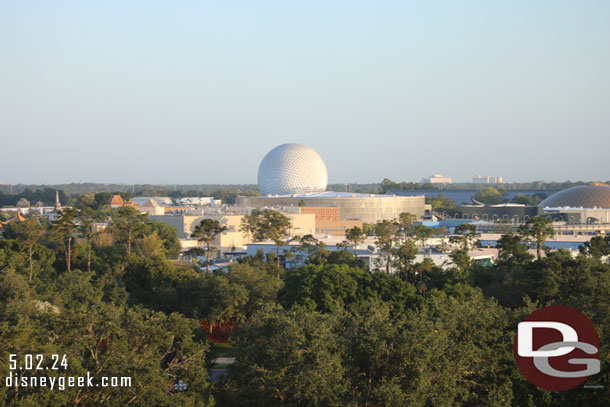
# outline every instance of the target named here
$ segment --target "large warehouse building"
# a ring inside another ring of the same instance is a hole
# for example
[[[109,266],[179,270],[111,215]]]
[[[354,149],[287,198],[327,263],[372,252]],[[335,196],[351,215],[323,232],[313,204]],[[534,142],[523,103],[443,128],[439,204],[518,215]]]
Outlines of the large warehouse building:
[[[331,192],[322,192],[318,193],[268,196],[262,197],[237,197],[236,206],[259,208],[264,207],[281,207],[302,205],[320,207],[340,207],[340,215],[342,220],[361,220],[366,223],[374,223],[386,219],[396,219],[402,212],[408,212],[420,217],[425,214],[425,196],[402,196]]]

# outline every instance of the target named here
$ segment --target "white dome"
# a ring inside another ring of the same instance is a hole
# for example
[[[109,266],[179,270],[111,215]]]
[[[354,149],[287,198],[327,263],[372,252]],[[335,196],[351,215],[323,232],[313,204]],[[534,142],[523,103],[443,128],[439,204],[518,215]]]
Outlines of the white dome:
[[[258,185],[262,195],[281,195],[298,194],[322,192],[326,190],[328,179],[327,169],[325,163],[316,151],[302,144],[287,143],[276,147],[267,153],[260,165],[258,171]]]

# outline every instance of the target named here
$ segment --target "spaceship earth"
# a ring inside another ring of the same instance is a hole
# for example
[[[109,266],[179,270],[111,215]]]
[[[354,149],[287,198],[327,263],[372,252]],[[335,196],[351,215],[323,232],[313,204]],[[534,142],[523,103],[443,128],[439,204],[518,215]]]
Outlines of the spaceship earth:
[[[265,155],[258,169],[258,185],[262,195],[284,195],[322,192],[326,190],[328,179],[328,175],[326,165],[318,153],[311,148],[301,144],[287,143],[275,147]]]

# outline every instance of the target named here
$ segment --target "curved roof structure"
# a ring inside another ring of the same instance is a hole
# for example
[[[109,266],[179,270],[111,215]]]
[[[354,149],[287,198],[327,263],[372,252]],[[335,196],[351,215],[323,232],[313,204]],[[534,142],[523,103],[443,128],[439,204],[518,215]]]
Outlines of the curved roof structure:
[[[328,179],[327,169],[325,163],[316,151],[302,144],[287,143],[276,147],[267,153],[260,164],[258,171],[258,184],[262,195],[280,195],[324,192],[326,190]]]
[[[554,208],[569,207],[577,208],[581,207],[586,208],[610,208],[610,186],[603,184],[594,184],[590,185],[583,185],[570,188],[560,191],[552,195],[540,203],[540,207],[550,207]]]

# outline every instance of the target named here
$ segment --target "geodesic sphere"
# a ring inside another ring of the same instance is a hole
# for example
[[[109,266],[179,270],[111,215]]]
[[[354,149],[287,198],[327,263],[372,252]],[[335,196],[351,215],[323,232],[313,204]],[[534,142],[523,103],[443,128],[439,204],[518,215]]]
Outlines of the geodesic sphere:
[[[287,143],[277,146],[266,154],[261,163],[258,170],[258,185],[262,195],[283,195],[322,192],[326,190],[328,179],[327,169],[325,163],[316,151],[302,144]]]

